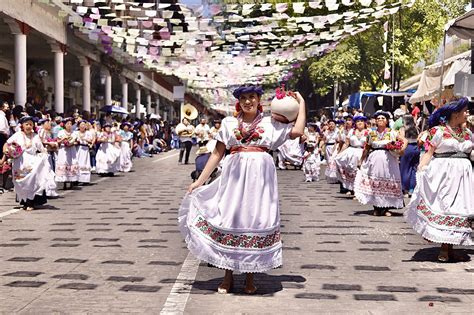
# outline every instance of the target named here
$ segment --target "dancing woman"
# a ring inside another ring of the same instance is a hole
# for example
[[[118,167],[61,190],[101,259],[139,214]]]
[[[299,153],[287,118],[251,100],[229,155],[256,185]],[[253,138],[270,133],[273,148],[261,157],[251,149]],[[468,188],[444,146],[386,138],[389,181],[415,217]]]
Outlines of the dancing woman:
[[[128,122],[123,122],[121,125],[121,129],[119,132],[121,139],[121,147],[120,162],[119,171],[124,172],[130,172],[132,167],[132,158],[133,138],[133,134],[129,129],[133,126]]]
[[[300,94],[296,93],[300,108],[295,124],[282,123],[270,117],[263,117],[260,99],[263,92],[261,88],[253,85],[239,87],[233,94],[238,100],[236,107],[238,117],[227,117],[222,121],[222,125],[216,137],[217,145],[203,171],[197,181],[190,185],[179,211],[179,227],[186,240],[189,250],[198,258],[218,267],[226,270],[224,279],[218,288],[218,293],[228,293],[233,285],[233,271],[247,273],[244,292],[254,294],[256,290],[253,279],[253,273],[263,272],[282,265],[282,245],[280,237],[280,219],[276,171],[273,159],[267,152],[276,149],[289,138],[295,139],[303,135],[305,123],[305,103]],[[202,187],[225,154],[227,148],[232,153],[223,160],[222,175],[210,184]]]
[[[96,156],[96,171],[98,175],[105,176],[113,176],[115,172],[117,172],[119,168],[120,149],[116,146],[117,138],[116,134],[111,130],[112,126],[108,123],[103,124],[103,130],[98,136],[96,141],[100,144]]]
[[[328,183],[337,183],[337,170],[336,166],[334,162],[333,156],[337,144],[338,136],[338,131],[336,128],[336,122],[333,120],[329,120],[328,125],[328,130],[324,134],[323,138],[325,143],[325,157],[327,165],[325,172],[326,179]]]
[[[386,216],[392,216],[387,208],[402,208],[404,204],[403,196],[401,186],[401,178],[398,160],[395,154],[402,151],[406,148],[406,140],[399,138],[396,132],[387,127],[390,116],[388,112],[379,111],[374,114],[376,121],[377,129],[369,132],[368,138],[361,159],[359,171],[357,173],[354,184],[354,190],[356,199],[363,204],[371,204],[374,208],[373,214],[377,216],[382,214]]]
[[[355,123],[355,128],[350,130],[347,135],[343,146],[339,154],[335,158],[335,162],[338,168],[338,178],[342,184],[343,188],[349,190],[349,193],[353,193],[354,187],[354,183],[358,168],[359,163],[363,152],[369,131],[366,128],[366,124],[367,118],[363,116],[355,116],[353,119]]]
[[[77,158],[76,140],[77,140],[74,136],[72,129],[74,118],[70,117],[64,119],[62,123],[64,128],[59,131],[57,141],[59,146],[56,163],[56,182],[64,182],[64,189],[68,188],[67,187],[67,183],[70,183],[71,187],[73,183],[78,181],[79,175],[79,166]]]
[[[89,123],[85,120],[83,120],[78,123],[80,128],[74,132],[74,138],[77,139],[77,157],[79,168],[78,182],[83,183],[90,183],[91,172],[90,149],[94,143],[94,137],[93,133],[87,130]]]
[[[34,133],[34,123],[32,117],[26,116],[19,119],[21,130],[16,132],[13,136],[8,139],[3,149],[5,154],[13,158],[12,170],[14,187],[16,194],[18,200],[25,210],[30,211],[36,207],[47,203],[46,190],[54,191],[56,187],[54,180],[54,175],[48,161],[48,155],[38,135]]]
[[[438,260],[444,262],[456,259],[453,249],[453,245],[474,245],[471,235],[472,231],[471,222],[474,217],[474,176],[469,156],[474,146],[474,138],[472,132],[464,126],[467,116],[468,99],[464,98],[456,102],[451,103],[440,108],[432,114],[429,120],[430,130],[427,142],[427,151],[423,156],[418,167],[417,180],[417,185],[410,202],[405,213],[405,218],[415,231],[427,240],[442,244]]]

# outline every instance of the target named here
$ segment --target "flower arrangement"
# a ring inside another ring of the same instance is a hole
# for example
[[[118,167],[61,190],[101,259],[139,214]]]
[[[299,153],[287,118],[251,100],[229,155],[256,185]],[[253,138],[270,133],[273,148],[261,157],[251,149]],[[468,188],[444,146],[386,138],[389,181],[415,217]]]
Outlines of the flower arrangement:
[[[400,151],[403,146],[403,142],[399,140],[395,141],[393,141],[386,144],[385,148],[388,150],[393,151]]]
[[[15,159],[21,156],[23,152],[23,150],[21,146],[15,142],[13,142],[7,144],[7,149],[5,153],[7,157],[14,159]]]
[[[65,138],[62,142],[63,145],[67,147],[70,147],[75,145],[76,143],[73,138],[73,137],[70,136],[70,137]]]

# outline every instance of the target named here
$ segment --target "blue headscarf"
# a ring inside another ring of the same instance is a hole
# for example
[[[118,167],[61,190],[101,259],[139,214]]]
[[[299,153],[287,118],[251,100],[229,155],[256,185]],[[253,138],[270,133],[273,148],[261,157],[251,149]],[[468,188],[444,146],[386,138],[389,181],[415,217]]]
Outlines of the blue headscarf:
[[[469,105],[469,100],[466,98],[462,98],[452,102],[437,109],[435,112],[431,114],[428,120],[429,128],[432,128],[439,125],[443,125],[447,123],[451,117],[452,113],[459,112],[461,111]]]

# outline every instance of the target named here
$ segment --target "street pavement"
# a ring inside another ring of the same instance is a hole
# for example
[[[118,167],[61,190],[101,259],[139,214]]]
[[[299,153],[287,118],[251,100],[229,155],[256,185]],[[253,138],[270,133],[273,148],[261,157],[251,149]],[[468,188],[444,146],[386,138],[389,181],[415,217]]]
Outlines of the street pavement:
[[[177,165],[177,152],[173,151],[150,158],[135,160],[134,172],[109,178],[93,177],[94,185],[61,192],[61,198],[49,201],[48,207],[30,212],[18,210],[12,193],[0,195],[0,314],[82,314],[86,313],[195,314],[311,314],[334,313],[366,314],[397,313],[471,313],[474,305],[474,266],[472,262],[440,264],[436,262],[438,246],[426,242],[409,228],[401,215],[390,217],[374,217],[370,215],[370,207],[361,205],[350,197],[338,193],[339,185],[328,185],[325,181],[305,183],[302,171],[278,171],[281,204],[284,265],[267,273],[256,275],[257,294],[253,296],[242,294],[244,275],[237,275],[233,293],[223,296],[215,292],[224,272],[198,261],[189,255],[177,226],[177,211],[190,179],[194,165]],[[461,254],[473,256],[473,248],[464,248]]]

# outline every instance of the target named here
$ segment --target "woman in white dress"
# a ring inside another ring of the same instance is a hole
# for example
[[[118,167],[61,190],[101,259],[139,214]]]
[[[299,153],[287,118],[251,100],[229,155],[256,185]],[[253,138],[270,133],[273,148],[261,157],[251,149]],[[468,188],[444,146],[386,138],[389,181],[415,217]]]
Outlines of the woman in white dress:
[[[96,171],[98,175],[105,176],[113,176],[115,172],[117,172],[119,168],[120,158],[120,149],[116,142],[118,139],[117,135],[111,131],[111,124],[105,123],[103,126],[103,131],[99,133],[96,141],[100,144],[96,156]]]
[[[121,150],[119,168],[119,172],[130,172],[132,165],[132,152],[131,148],[133,147],[133,133],[129,131],[132,125],[128,122],[121,123],[121,129],[119,133],[121,140]]]
[[[64,183],[64,189],[68,188],[66,183],[70,183],[72,188],[73,183],[78,181],[79,175],[79,166],[77,158],[77,150],[76,146],[77,140],[74,136],[72,129],[74,118],[70,117],[71,118],[65,118],[62,123],[64,129],[60,130],[58,134],[57,140],[59,147],[56,162],[56,181]]]
[[[419,164],[415,190],[405,213],[405,218],[415,231],[429,241],[442,244],[438,260],[442,262],[453,261],[457,259],[453,249],[453,245],[473,246],[471,222],[474,217],[474,175],[469,157],[474,147],[474,140],[472,132],[464,126],[467,116],[468,99],[464,99],[451,103],[440,108],[432,114],[429,121],[431,127],[427,141],[427,151],[423,156]]]
[[[34,125],[32,117],[27,116],[20,118],[19,122],[21,125],[21,131],[17,131],[13,136],[8,139],[3,149],[5,154],[9,155],[15,145],[21,147],[22,154],[12,156],[13,160],[12,171],[14,188],[16,193],[17,199],[26,211],[32,211],[35,207],[47,203],[46,190],[54,191],[56,187],[54,180],[54,174],[49,166],[48,155],[38,135],[34,133]]]
[[[43,145],[47,151],[49,165],[54,175],[56,153],[58,148],[58,144],[55,139],[52,138],[51,128],[52,128],[50,119],[41,119],[37,122],[38,130],[38,135]],[[55,188],[51,190],[46,188],[46,196],[49,198],[54,198],[59,196],[56,190],[56,184],[54,176],[51,179],[52,183],[48,186]]]
[[[90,149],[92,147],[94,140],[93,134],[87,130],[88,124],[87,120],[83,120],[78,123],[79,129],[74,132],[73,136],[77,141],[77,157],[79,168],[78,182],[84,184],[90,183],[91,172]]]
[[[300,108],[298,117],[294,125],[282,123],[270,117],[263,117],[260,98],[263,93],[262,89],[256,86],[242,86],[233,92],[238,101],[236,107],[238,116],[225,118],[216,137],[217,144],[203,171],[197,181],[191,184],[179,210],[179,227],[186,240],[189,250],[198,258],[218,267],[226,270],[224,279],[218,289],[218,293],[226,293],[231,290],[233,283],[233,271],[247,273],[244,292],[254,294],[256,290],[253,280],[253,273],[263,272],[282,265],[282,245],[280,237],[280,219],[276,170],[272,156],[266,152],[276,149],[289,138],[297,138],[303,136],[305,121],[305,109],[303,97],[297,93]],[[224,156],[227,148],[231,152],[224,160],[221,176],[208,185],[201,187],[206,181]]]
[[[337,183],[337,168],[334,162],[333,156],[336,146],[338,138],[338,131],[336,128],[336,122],[333,120],[329,120],[328,125],[328,130],[324,134],[323,139],[325,143],[325,157],[327,165],[325,172],[326,179],[328,183]]]
[[[382,215],[391,216],[387,208],[403,208],[404,204],[403,196],[401,186],[401,178],[398,160],[396,154],[403,151],[407,144],[406,140],[399,138],[396,132],[387,127],[390,115],[387,112],[379,111],[374,114],[376,118],[377,129],[369,132],[367,143],[361,156],[360,168],[357,173],[354,184],[354,190],[356,199],[363,204],[371,204],[374,208],[373,215],[378,216]]]
[[[344,144],[340,152],[334,159],[338,169],[338,179],[342,184],[343,188],[349,190],[349,194],[353,194],[355,177],[357,173],[358,167],[367,138],[369,132],[366,128],[366,124],[367,118],[363,116],[354,116],[355,128],[350,130],[349,131]]]

